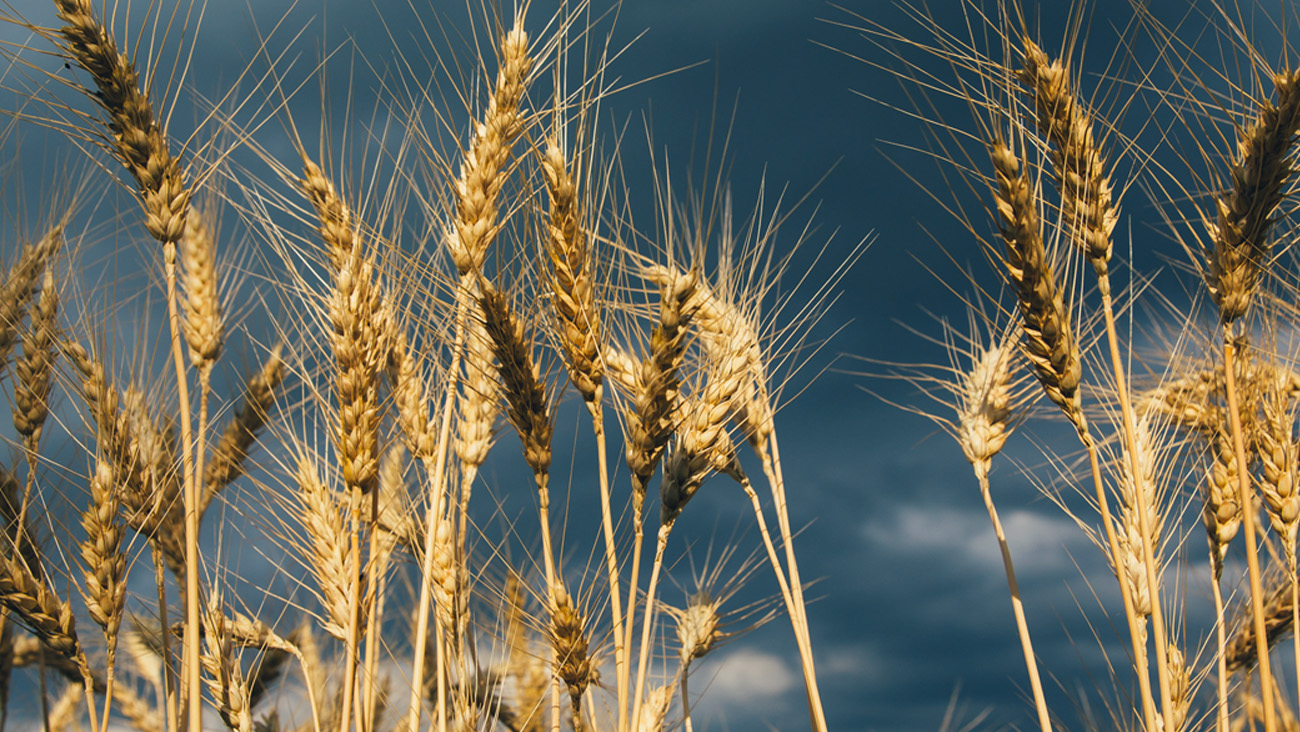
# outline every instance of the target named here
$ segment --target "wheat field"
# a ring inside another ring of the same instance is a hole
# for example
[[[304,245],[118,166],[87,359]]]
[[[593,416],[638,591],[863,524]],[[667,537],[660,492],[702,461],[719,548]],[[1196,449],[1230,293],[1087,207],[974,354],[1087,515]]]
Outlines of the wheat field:
[[[1289,4],[1099,2],[1078,8],[973,0],[885,7],[721,0],[687,9],[651,3],[285,4],[33,0],[0,5],[6,229],[0,232],[0,387],[10,408],[0,473],[0,730],[438,730],[910,729],[1289,730],[1300,724],[1300,515],[1293,225],[1300,63],[1287,35],[1300,14]]]

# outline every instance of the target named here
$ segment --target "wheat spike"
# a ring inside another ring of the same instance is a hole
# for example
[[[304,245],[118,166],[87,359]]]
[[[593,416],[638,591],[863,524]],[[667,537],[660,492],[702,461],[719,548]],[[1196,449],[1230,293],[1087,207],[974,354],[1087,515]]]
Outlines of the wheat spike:
[[[575,717],[581,717],[581,698],[592,681],[594,672],[588,652],[588,640],[586,635],[585,618],[573,604],[568,593],[562,585],[557,583],[551,592],[551,622],[549,637],[557,665],[555,673],[567,687]]]
[[[481,307],[476,307],[478,317],[468,317],[465,338],[464,374],[458,398],[458,409],[456,450],[469,482],[472,483],[472,475],[485,461],[493,443],[493,429],[498,414],[499,384],[492,339],[487,335]],[[463,482],[461,490],[468,490],[471,486]]]
[[[82,514],[82,525],[86,532],[86,538],[81,544],[81,557],[84,564],[85,594],[87,608],[93,620],[103,628],[106,636],[111,639],[117,637],[126,600],[126,558],[120,549],[124,531],[118,520],[119,498],[112,468],[106,460],[98,460],[90,483],[90,503]]]
[[[321,600],[328,614],[322,626],[325,631],[339,640],[346,640],[349,612],[349,581],[352,576],[352,560],[347,543],[348,532],[336,498],[321,480],[313,461],[309,457],[299,459],[296,478],[298,493],[298,501],[295,509],[308,536],[309,552],[306,562],[317,580]]]
[[[18,381],[14,389],[14,422],[16,430],[33,444],[37,443],[48,412],[52,369],[55,356],[55,346],[58,335],[57,319],[59,296],[54,284],[53,273],[47,268],[45,272],[39,301],[32,315],[30,327],[25,331],[23,338],[23,355],[14,368]]]
[[[59,30],[67,56],[90,75],[96,88],[95,97],[106,115],[109,147],[135,180],[144,205],[147,231],[160,243],[174,244],[183,236],[191,194],[177,160],[171,154],[164,134],[156,122],[153,107],[141,89],[139,76],[128,56],[121,52],[105,25],[95,18],[90,0],[55,0],[59,19],[66,24]]]
[[[483,281],[479,300],[485,319],[484,326],[499,364],[499,372],[508,408],[507,415],[524,442],[524,458],[537,476],[548,473],[552,455],[550,442],[552,426],[545,386],[534,360],[531,347],[525,335],[523,324],[515,318],[506,296]]]
[[[1022,320],[1023,350],[1048,398],[1062,409],[1081,434],[1087,431],[1078,390],[1081,374],[1078,345],[1074,338],[1062,291],[1057,284],[1044,246],[1038,212],[1038,202],[1034,187],[1015,152],[1003,142],[997,140],[989,147],[996,174],[995,195],[1001,235],[1006,246],[1004,259],[1008,278],[1017,293]]]
[[[182,270],[181,281],[184,310],[183,331],[190,353],[191,362],[196,370],[208,368],[219,357],[224,341],[224,326],[217,279],[215,245],[205,212],[192,208],[186,217],[184,233],[179,242],[179,251]]]
[[[1032,41],[1026,38],[1020,80],[1033,94],[1038,129],[1052,144],[1052,158],[1057,184],[1062,196],[1064,218],[1070,223],[1073,239],[1083,250],[1099,275],[1106,275],[1112,248],[1112,232],[1119,218],[1113,199],[1112,185],[1105,171],[1105,160],[1093,135],[1091,114],[1076,96],[1067,70],[1059,60],[1053,61]]]
[[[632,371],[626,368],[619,370],[629,373],[633,382],[631,405],[624,412],[626,436],[626,458],[633,477],[634,522],[640,520],[647,485],[657,466],[676,426],[680,384],[679,372],[688,341],[687,336],[693,311],[686,306],[692,301],[698,278],[694,269],[682,276],[665,270],[670,277],[660,286],[659,323],[651,335],[648,354]]]
[[[444,240],[461,275],[480,272],[488,249],[498,230],[498,201],[513,143],[523,130],[521,106],[533,60],[529,54],[529,40],[521,25],[523,17],[516,17],[514,25],[501,40],[499,68],[493,93],[482,121],[477,123],[472,141],[465,153],[455,185],[456,217]]]
[[[19,621],[45,642],[48,647],[68,659],[78,661],[81,657],[81,647],[78,641],[72,607],[63,601],[43,582],[35,578],[23,562],[3,553],[0,557],[0,603],[7,607]]]
[[[542,157],[542,168],[545,175],[550,211],[547,227],[547,250],[552,267],[550,280],[553,304],[558,319],[557,330],[571,381],[588,404],[600,401],[604,370],[600,355],[601,328],[594,287],[594,264],[579,198],[578,182],[563,151],[554,137],[547,141]]]
[[[63,243],[63,228],[59,226],[52,228],[37,244],[25,244],[9,270],[4,283],[0,287],[0,371],[7,365],[10,352],[17,341],[20,324],[35,293],[37,284],[41,280],[51,258]]]
[[[1217,216],[1214,222],[1205,221],[1213,247],[1206,250],[1205,282],[1226,326],[1247,312],[1262,267],[1266,265],[1271,255],[1269,233],[1277,209],[1285,195],[1285,183],[1293,171],[1289,156],[1300,121],[1300,74],[1300,70],[1277,74],[1273,80],[1277,101],[1259,100],[1257,116],[1240,131],[1236,155],[1229,168],[1232,186],[1216,199]]]

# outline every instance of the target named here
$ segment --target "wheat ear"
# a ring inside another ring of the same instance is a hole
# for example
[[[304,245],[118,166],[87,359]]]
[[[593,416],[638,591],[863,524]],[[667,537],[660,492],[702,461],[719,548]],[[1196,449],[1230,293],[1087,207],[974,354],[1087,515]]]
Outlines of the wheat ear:
[[[581,395],[591,415],[596,440],[602,520],[615,650],[619,727],[625,726],[627,688],[623,682],[627,663],[624,634],[620,576],[612,517],[602,396],[603,392],[604,366],[601,357],[601,321],[595,290],[595,258],[591,250],[591,238],[586,228],[580,185],[582,172],[580,155],[566,156],[557,139],[548,139],[541,155],[550,211],[547,227],[547,251],[551,265],[549,281],[561,349],[570,379]]]
[[[379,375],[388,358],[388,315],[374,268],[355,230],[350,211],[317,164],[304,158],[304,174],[300,184],[315,209],[326,254],[333,265],[333,285],[327,307],[332,330],[330,340],[335,360],[338,425],[335,442],[343,480],[349,492],[351,524],[351,597],[354,604],[347,628],[348,665],[346,671],[341,725],[348,725],[352,711],[358,653],[361,597],[360,506],[366,495],[374,502],[378,476],[378,434],[380,421],[378,391]]]
[[[181,290],[184,297],[184,312],[183,331],[190,350],[191,362],[196,370],[205,371],[219,358],[224,342],[224,325],[218,289],[215,248],[211,229],[204,211],[192,208],[185,218],[184,232],[179,241],[181,269]]]
[[[660,286],[657,327],[652,331],[648,352],[641,361],[628,363],[619,368],[613,366],[624,361],[620,352],[607,349],[606,359],[611,365],[611,371],[623,375],[632,397],[623,411],[625,430],[625,456],[631,472],[632,486],[634,542],[628,593],[626,634],[623,646],[631,652],[644,537],[644,503],[648,484],[662,458],[665,449],[676,427],[680,382],[679,373],[688,341],[691,311],[687,309],[698,280],[698,270],[692,269],[679,277],[674,269],[667,272],[672,276]],[[623,687],[629,686],[626,676],[620,680]]]
[[[258,434],[265,425],[268,413],[275,400],[276,393],[285,378],[285,369],[281,357],[281,350],[278,345],[268,354],[259,371],[251,376],[246,383],[243,401],[225,428],[204,468],[204,490],[200,511],[205,511],[215,497],[236,479],[244,473],[249,451],[257,440]]]
[[[1051,141],[1053,167],[1063,203],[1062,212],[1070,226],[1071,239],[1082,248],[1097,274],[1106,326],[1112,369],[1121,406],[1125,452],[1130,473],[1140,473],[1137,423],[1126,384],[1125,370],[1115,326],[1108,265],[1112,247],[1111,235],[1118,216],[1100,144],[1093,138],[1091,114],[1076,94],[1067,69],[1061,61],[1051,61],[1037,45],[1026,37],[1021,80],[1033,92],[1038,129]],[[1164,654],[1171,645],[1166,639],[1162,604],[1156,598],[1151,607],[1165,728],[1173,728],[1173,703],[1169,670],[1171,666]],[[1135,507],[1139,534],[1129,538],[1142,543],[1130,547],[1143,562],[1149,588],[1158,589],[1155,530],[1148,520],[1156,512],[1147,507]],[[1135,496],[1141,502],[1146,497],[1140,492]]]
[[[206,651],[201,657],[206,684],[214,699],[216,708],[227,727],[234,732],[253,732],[253,724],[249,689],[238,661],[234,654],[234,643],[232,635],[227,627],[227,620],[216,595],[209,599],[204,619],[204,636]]]
[[[1064,217],[1071,226],[1072,238],[1082,249],[1104,283],[1104,291],[1109,291],[1108,263],[1112,250],[1112,232],[1119,216],[1113,200],[1112,184],[1105,170],[1105,162],[1100,147],[1093,138],[1091,113],[1076,96],[1068,71],[1060,60],[1052,60],[1032,41],[1025,37],[1020,80],[1033,95],[1038,130],[1050,141],[1056,181],[1062,197]]]
[[[90,503],[82,513],[81,522],[87,536],[80,546],[85,584],[84,598],[91,617],[103,630],[107,646],[107,686],[105,706],[106,716],[111,704],[113,691],[115,660],[120,627],[126,600],[127,580],[127,558],[121,547],[124,531],[119,519],[119,498],[113,470],[109,462],[101,459],[97,461],[90,483]]]

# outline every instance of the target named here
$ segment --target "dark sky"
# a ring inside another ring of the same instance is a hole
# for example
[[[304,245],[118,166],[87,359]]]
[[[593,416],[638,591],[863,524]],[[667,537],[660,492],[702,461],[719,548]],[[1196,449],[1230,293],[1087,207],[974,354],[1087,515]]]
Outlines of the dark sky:
[[[841,296],[810,338],[835,337],[786,390],[792,396],[824,367],[884,373],[887,367],[834,356],[844,354],[900,363],[943,362],[945,354],[903,326],[939,333],[930,312],[965,323],[960,296],[972,292],[962,268],[990,287],[994,282],[976,239],[940,206],[958,200],[982,236],[991,232],[979,197],[968,189],[948,193],[940,166],[924,153],[935,138],[905,112],[918,103],[914,86],[875,66],[900,66],[890,53],[848,27],[871,23],[920,39],[926,34],[898,6],[878,0],[842,0],[844,8],[809,0],[627,0],[616,23],[614,46],[632,44],[608,72],[626,82],[656,77],[607,99],[602,135],[627,124],[624,146],[631,195],[647,201],[651,191],[643,119],[652,127],[655,153],[681,171],[718,168],[702,154],[709,131],[729,136],[726,168],[737,211],[751,210],[764,183],[769,207],[784,187],[787,207],[807,194],[777,242],[791,245],[809,220],[813,228],[789,275],[791,283],[811,267],[813,279],[825,278],[863,240],[872,243],[840,285]],[[911,388],[897,382],[832,371],[821,375],[777,416],[794,525],[808,527],[797,542],[803,576],[815,579],[809,615],[832,730],[937,730],[953,689],[969,715],[991,707],[987,727],[1033,723],[998,550],[972,476],[955,443],[924,420],[883,402],[922,403]],[[1081,727],[1074,705],[1081,694],[1097,710],[1117,697],[1098,645],[1122,658],[1122,646],[1098,604],[1114,612],[1117,596],[1099,554],[1068,518],[1006,457],[997,459],[993,479],[1054,709],[1072,729]],[[287,77],[302,80],[323,49],[342,49],[326,67],[332,129],[341,134],[349,66],[353,75],[351,110],[365,120],[381,95],[368,68],[399,74],[399,51],[421,68],[414,12],[430,23],[448,2],[395,0],[252,1],[253,8],[213,0],[196,32],[189,84],[204,95],[221,95],[250,60],[258,70],[255,26],[265,35],[283,14],[285,21],[268,43],[273,52],[291,46],[295,64]],[[696,729],[802,729],[807,723],[789,623],[780,619],[719,651],[699,668],[692,690],[707,691],[697,710]],[[1116,88],[1099,83],[1131,13],[1127,1],[1093,2],[1084,75],[1087,88]],[[1140,186],[1125,188],[1123,231],[1136,231],[1139,266],[1146,272],[1182,255],[1149,226],[1153,218]],[[689,526],[702,546],[712,531],[722,540],[749,515],[741,493],[718,478]],[[1028,427],[1008,447],[1014,459],[1050,477],[1039,443],[1074,457],[1067,435],[1055,424]],[[22,138],[24,175],[48,175],[49,149],[76,161],[58,142],[29,127]],[[289,107],[314,144],[321,105],[316,83],[309,83]],[[1028,11],[1040,23],[1050,52],[1058,48],[1066,20],[1055,2]],[[965,34],[958,0],[934,0],[929,11],[955,33]],[[279,117],[257,134],[264,146],[289,158]],[[1151,47],[1141,33],[1127,33],[1129,53],[1143,65],[1152,64]],[[964,105],[940,100],[939,115],[968,130],[970,118]],[[19,0],[14,7],[38,23],[53,19],[43,2]],[[454,8],[443,17],[450,36],[468,33],[465,10]],[[1173,24],[1184,2],[1147,2],[1154,15]],[[752,591],[761,596],[777,591],[769,573],[757,573]],[[529,26],[546,19],[553,3],[534,1]],[[944,65],[905,48],[901,53],[945,74]],[[23,41],[17,29],[0,25],[0,40]],[[1209,588],[1196,577],[1187,593],[1200,598]],[[1119,171],[1134,172],[1134,159],[1117,155]],[[828,241],[825,260],[812,266],[812,254]],[[185,113],[176,114],[172,129],[185,129]],[[1140,101],[1124,124],[1142,117]],[[741,540],[759,546],[752,530]]]

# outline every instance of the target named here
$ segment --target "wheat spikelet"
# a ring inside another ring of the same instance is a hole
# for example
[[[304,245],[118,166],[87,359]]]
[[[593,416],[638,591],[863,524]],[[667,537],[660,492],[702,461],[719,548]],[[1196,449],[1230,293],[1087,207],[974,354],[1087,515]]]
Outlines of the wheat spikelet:
[[[595,297],[593,273],[594,265],[579,200],[578,183],[559,144],[553,137],[547,141],[542,157],[542,168],[545,175],[550,211],[547,227],[547,250],[552,267],[550,280],[553,304],[558,318],[557,330],[571,381],[588,404],[600,401],[604,370],[600,355],[601,324]]]
[[[20,323],[36,290],[36,285],[42,278],[50,259],[63,242],[63,228],[59,226],[52,228],[37,244],[25,244],[11,267],[0,289],[0,371],[7,365],[9,355],[18,337]]]
[[[95,18],[90,0],[55,0],[59,19],[66,24],[59,30],[66,55],[90,75],[97,91],[94,96],[105,113],[109,147],[135,180],[144,205],[148,232],[160,243],[173,244],[182,237],[191,195],[177,161],[170,153],[165,135],[156,122],[153,107],[141,89],[138,74],[129,58],[120,51],[105,25]]]
[[[1062,409],[1081,434],[1086,433],[1086,420],[1083,414],[1078,390],[1081,374],[1078,345],[1074,338],[1062,291],[1057,284],[1043,242],[1034,187],[1015,152],[1003,142],[997,140],[989,147],[996,174],[995,196],[1001,235],[1006,246],[1004,259],[1009,279],[1017,294],[1022,321],[1023,350],[1048,398]]]
[[[493,93],[482,121],[477,123],[472,141],[465,153],[455,185],[456,216],[444,239],[461,276],[481,271],[487,251],[498,230],[498,198],[506,179],[505,172],[513,143],[523,130],[520,106],[533,60],[529,55],[528,37],[522,28],[522,17],[516,17],[514,25],[501,40],[499,68]]]
[[[281,350],[278,345],[269,354],[258,372],[248,379],[242,403],[226,426],[204,467],[203,495],[200,505],[201,514],[216,496],[243,473],[248,454],[261,429],[265,426],[268,412],[275,400],[276,393],[285,378],[285,369],[281,357]]]
[[[1100,148],[1093,136],[1091,114],[1076,96],[1067,70],[1059,60],[1053,61],[1032,41],[1026,38],[1020,80],[1033,94],[1038,129],[1052,144],[1052,157],[1057,183],[1063,201],[1063,215],[1072,227],[1072,238],[1083,250],[1099,275],[1106,275],[1112,248],[1111,234],[1119,218],[1114,203],[1111,183],[1105,171],[1105,163]]]
[[[1277,102],[1259,99],[1257,116],[1250,124],[1240,129],[1236,156],[1230,167],[1231,188],[1216,198],[1217,217],[1215,221],[1205,220],[1214,247],[1206,250],[1205,282],[1226,326],[1247,312],[1261,269],[1271,257],[1269,233],[1277,209],[1285,195],[1284,184],[1294,170],[1289,156],[1300,121],[1300,71],[1278,73],[1273,80]]]
[[[23,356],[17,362],[14,368],[18,381],[14,388],[14,425],[19,434],[33,443],[39,442],[39,435],[48,413],[48,404],[58,328],[57,318],[59,297],[54,284],[53,273],[47,268],[45,272],[39,301],[31,317],[31,325],[23,334]]]
[[[182,272],[180,283],[184,297],[183,303],[184,309],[183,332],[190,351],[191,362],[196,370],[208,368],[219,357],[224,341],[224,327],[217,280],[215,246],[205,212],[192,208],[185,219],[184,233],[179,242],[179,250]]]

